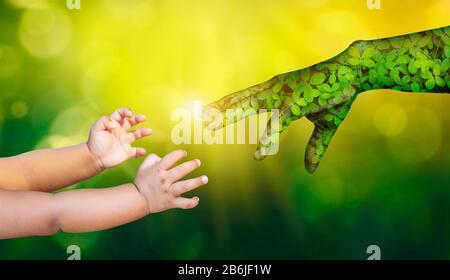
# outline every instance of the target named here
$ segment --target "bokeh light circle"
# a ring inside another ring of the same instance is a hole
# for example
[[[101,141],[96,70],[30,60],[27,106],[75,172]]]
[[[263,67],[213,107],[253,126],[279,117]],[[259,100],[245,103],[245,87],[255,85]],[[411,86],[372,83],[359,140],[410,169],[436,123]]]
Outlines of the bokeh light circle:
[[[15,101],[11,106],[11,112],[13,116],[17,118],[21,118],[25,117],[28,113],[28,104],[23,101]]]
[[[90,128],[98,116],[96,117],[88,108],[84,107],[72,107],[62,112],[56,117],[51,126],[50,131],[52,135],[56,135],[74,138],[76,139],[80,136],[87,138]]]
[[[387,142],[390,152],[399,159],[411,163],[418,163],[429,159],[438,151],[441,146],[442,138],[442,128],[441,121],[433,111],[425,108],[416,108],[408,112],[410,115],[410,120],[406,126],[402,133],[388,139]]]
[[[61,54],[68,46],[70,42],[72,34],[72,26],[70,20],[64,10],[56,6],[50,5],[46,5],[41,7],[33,9],[29,9],[25,11],[22,17],[19,28],[19,36],[22,44],[29,53],[35,57],[40,58],[44,58],[53,57]]]
[[[376,129],[382,134],[386,136],[395,136],[403,132],[407,124],[408,120],[407,115],[404,109],[400,106],[396,104],[391,103],[387,103],[378,108],[374,115],[373,121]]]

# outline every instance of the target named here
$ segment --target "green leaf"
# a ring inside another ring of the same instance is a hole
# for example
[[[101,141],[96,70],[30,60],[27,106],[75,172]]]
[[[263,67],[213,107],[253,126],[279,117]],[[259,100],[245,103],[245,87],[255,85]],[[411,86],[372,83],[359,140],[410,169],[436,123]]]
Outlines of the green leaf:
[[[326,68],[326,64],[324,63],[320,63],[316,65],[315,68],[319,71],[321,71],[325,69]]]
[[[388,39],[391,44],[394,48],[398,48],[397,49],[402,47],[403,45],[403,40],[399,37],[395,37]]]
[[[420,92],[421,90],[420,85],[418,83],[414,82],[411,84],[411,90],[414,92]]]
[[[425,36],[423,37],[419,40],[417,44],[418,46],[418,47],[422,48],[428,45],[429,42],[431,38],[430,36]]]
[[[308,105],[308,109],[312,111],[311,112],[315,113],[315,112],[319,111],[320,107],[316,104],[315,103],[311,103]]]
[[[391,87],[389,86],[393,86],[394,82],[392,78],[388,77],[386,77],[386,76],[382,78],[381,82],[385,85]]]
[[[321,97],[318,99],[318,102],[321,107],[322,106],[326,104],[326,99],[325,99]]]
[[[362,62],[362,64],[364,67],[371,68],[375,67],[375,62],[373,60],[369,59],[364,59]]]
[[[308,68],[304,68],[306,69],[301,70],[300,74],[301,78],[304,82],[307,82],[309,80],[310,74],[310,69]]]
[[[352,57],[355,58],[359,58],[361,54],[360,53],[359,49],[355,46],[351,46],[348,50],[348,54]]]
[[[409,73],[413,74],[414,76],[415,72],[416,74],[418,69],[415,67],[413,62],[410,62],[408,66],[408,69]]]
[[[318,97],[323,93],[317,89],[313,89],[312,93],[313,95],[313,97]]]
[[[300,92],[300,93],[304,92],[305,89],[308,84],[307,83],[302,81],[302,82],[299,83],[296,89],[296,91]]]
[[[277,100],[276,100],[273,106],[275,107],[273,108],[278,108],[276,109],[280,108],[280,107],[282,103],[280,99],[279,99]]]
[[[320,97],[323,99],[325,99],[325,100],[330,98],[333,96],[329,93],[322,93]]]
[[[439,76],[440,74],[440,68],[439,64],[435,63],[437,64],[434,64],[432,69],[434,77],[435,76]]]
[[[402,77],[402,84],[404,85],[409,83],[411,79],[412,78],[408,75],[406,75]]]
[[[252,98],[250,102],[252,108],[256,110],[259,110],[259,106],[260,108],[258,100],[256,98]]]
[[[373,57],[373,60],[378,63],[384,63],[385,61],[384,57],[381,53],[377,51]]]
[[[446,45],[450,45],[450,35],[448,36],[443,35],[441,38],[444,42]]]
[[[341,76],[342,76],[350,72],[351,72],[351,68],[350,68],[347,66],[342,66],[340,67],[339,67],[338,71],[338,75]]]
[[[449,58],[445,58],[447,59],[444,59],[440,65],[440,69],[441,73],[443,72],[447,72],[447,71],[449,68],[450,63],[450,59]]]
[[[295,78],[291,76],[289,76],[286,81],[287,85],[292,89],[295,89],[297,85],[297,82]]]
[[[425,72],[420,74],[421,78],[425,79],[429,79],[433,78],[433,74],[431,72],[427,71]]]
[[[299,116],[301,114],[301,110],[299,106],[296,104],[292,104],[290,108],[292,113],[297,116]]]
[[[319,89],[325,92],[329,92],[328,93],[332,92],[331,86],[328,84],[323,84],[319,86],[321,88]]]
[[[364,50],[362,57],[362,58],[367,59],[371,58],[373,57],[375,53],[375,49],[371,47],[368,47],[368,48]]]
[[[336,71],[339,67],[339,64],[335,63],[329,63],[328,65],[327,63],[327,68],[332,72]]]
[[[274,93],[280,92],[283,86],[283,82],[281,81],[277,81],[273,87],[272,89]]]
[[[266,99],[267,109],[271,110],[272,108],[273,110],[273,101],[271,95],[267,95],[269,96],[266,96]]]
[[[334,119],[334,115],[330,114],[326,114],[324,117],[324,120],[329,122],[333,120]]]
[[[358,58],[349,58],[347,61],[350,65],[355,66],[360,64],[360,59]]]
[[[422,60],[426,60],[427,58],[427,57],[420,48],[416,48],[416,52],[415,53],[418,58]]]
[[[398,68],[394,68],[390,73],[390,77],[395,80],[396,79],[400,79],[399,73],[400,73]]]
[[[318,85],[323,83],[324,82],[326,78],[325,74],[321,73],[315,73],[311,78],[309,82],[310,82],[310,84],[314,85]]]
[[[389,69],[393,69],[396,65],[397,64],[393,61],[388,61],[385,63],[385,67]]]
[[[444,80],[440,77],[436,77],[435,80],[436,84],[440,87],[445,87],[446,84]]]
[[[388,41],[386,40],[377,40],[373,42],[375,43],[375,44],[379,50],[385,50],[390,48],[390,45]]]
[[[385,75],[386,75],[388,70],[384,67],[385,66],[380,64],[378,67],[378,75],[381,77]]]
[[[340,85],[339,83],[334,83],[333,85],[332,83],[331,91],[334,92],[339,90],[341,86]]]
[[[289,106],[290,106],[296,102],[289,96],[287,96],[284,102]]]
[[[446,58],[450,58],[450,46],[448,45],[447,44],[444,48],[444,54]]]
[[[432,77],[431,79],[427,80],[425,84],[425,87],[429,90],[433,89],[435,86],[435,81]]]
[[[295,103],[299,104],[300,97],[301,93],[297,90],[295,91],[294,91],[292,95],[292,99],[293,99]]]
[[[335,118],[335,125],[338,126],[342,123],[342,120],[339,118]]]
[[[324,153],[325,149],[326,148],[322,145],[318,145],[316,149],[317,156],[318,155],[322,155]]]
[[[305,88],[304,95],[305,100],[309,103],[313,101],[314,96],[313,95],[313,91],[311,87],[311,86],[307,85],[309,86]]]
[[[403,75],[409,75],[408,66],[405,64],[403,64],[398,67],[400,71]]]
[[[370,90],[371,89],[371,85],[367,83],[364,83],[362,86],[362,87],[364,90],[365,91]]]
[[[303,106],[307,106],[308,103],[307,102],[304,98],[299,98],[298,101],[295,102],[300,106],[305,107]]]
[[[403,56],[398,57],[396,61],[396,63],[400,65],[401,64],[406,64],[410,61],[410,57],[406,55],[401,55]]]
[[[328,80],[330,84],[334,84],[336,81],[336,76],[337,75],[334,74],[330,75],[330,76]]]
[[[395,50],[390,51],[387,55],[386,58],[387,63],[388,62],[391,61],[391,62],[395,60],[397,57],[397,51]]]

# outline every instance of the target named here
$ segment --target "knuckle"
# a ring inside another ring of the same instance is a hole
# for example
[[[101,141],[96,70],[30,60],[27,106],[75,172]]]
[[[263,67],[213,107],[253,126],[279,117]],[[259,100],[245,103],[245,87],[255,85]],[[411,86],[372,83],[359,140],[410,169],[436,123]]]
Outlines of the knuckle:
[[[184,203],[182,207],[182,209],[189,209],[189,203]]]
[[[190,162],[188,167],[190,168],[188,169],[192,169],[196,168],[198,164],[196,164],[198,163],[194,160]]]
[[[161,168],[157,168],[156,172],[159,179],[164,179],[165,177],[165,173]]]

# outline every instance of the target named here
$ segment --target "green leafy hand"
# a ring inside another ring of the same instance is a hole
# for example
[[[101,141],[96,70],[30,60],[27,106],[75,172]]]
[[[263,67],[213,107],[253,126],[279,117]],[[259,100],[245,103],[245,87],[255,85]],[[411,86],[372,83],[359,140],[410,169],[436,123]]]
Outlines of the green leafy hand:
[[[313,173],[316,169],[333,137],[338,128],[345,119],[355,98],[362,92],[375,89],[390,89],[409,92],[419,92],[450,93],[450,26],[443,28],[390,38],[368,41],[356,41],[342,53],[324,62],[296,71],[279,75],[266,82],[232,94],[206,106],[205,110],[212,108],[224,112],[230,109],[238,110],[243,113],[230,122],[235,122],[261,109],[271,110],[277,108],[280,112],[280,127],[273,130],[269,121],[265,135],[269,132],[268,141],[261,141],[255,154],[255,159],[262,160],[275,143],[270,139],[275,139],[269,133],[281,133],[295,120],[305,117],[315,125],[314,131],[307,145],[305,156],[305,165],[308,171]],[[222,126],[229,125],[225,121]]]

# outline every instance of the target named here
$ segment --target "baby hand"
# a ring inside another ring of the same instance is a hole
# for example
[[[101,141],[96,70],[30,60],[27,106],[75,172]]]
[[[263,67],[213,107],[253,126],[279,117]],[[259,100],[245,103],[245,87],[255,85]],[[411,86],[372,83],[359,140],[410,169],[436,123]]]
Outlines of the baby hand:
[[[143,122],[146,120],[146,116],[139,114],[133,114],[129,108],[122,108],[117,110],[109,117],[103,116],[92,126],[87,144],[90,151],[102,169],[113,167],[118,165],[130,158],[144,156],[146,152],[144,148],[135,148],[130,145],[139,138],[151,135],[152,131],[148,128],[143,128],[132,131],[129,131],[131,127]]]
[[[156,155],[152,154],[145,159],[139,169],[135,180],[135,184],[138,189],[145,198],[149,209],[149,213],[154,213],[164,211],[173,208],[190,209],[196,207],[199,202],[199,197],[187,198],[181,197],[181,195],[208,183],[208,176],[202,176],[192,179],[178,181],[200,166],[200,160],[194,160],[186,162],[174,167],[175,163],[187,155],[186,151],[178,150],[168,154],[162,159]]]

